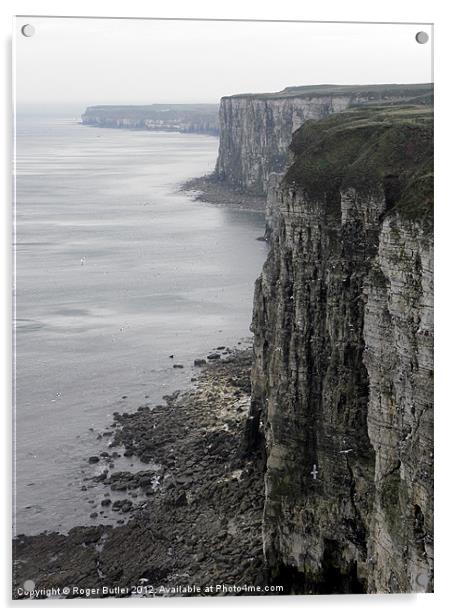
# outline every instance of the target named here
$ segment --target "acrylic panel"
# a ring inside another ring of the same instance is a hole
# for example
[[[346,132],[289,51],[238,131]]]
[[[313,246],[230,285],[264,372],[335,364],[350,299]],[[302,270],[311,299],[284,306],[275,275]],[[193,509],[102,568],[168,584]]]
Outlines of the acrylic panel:
[[[433,592],[433,30],[432,24],[334,23],[33,17],[17,17],[14,25],[15,131],[14,273],[13,598],[81,598]]]

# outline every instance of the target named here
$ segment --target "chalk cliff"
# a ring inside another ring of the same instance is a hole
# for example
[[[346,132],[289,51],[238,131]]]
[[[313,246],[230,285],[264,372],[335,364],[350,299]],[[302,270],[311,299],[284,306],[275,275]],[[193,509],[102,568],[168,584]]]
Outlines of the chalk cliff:
[[[410,106],[364,106],[303,125],[292,138],[289,170],[270,190],[271,231],[269,256],[256,286],[253,321],[254,355],[251,410],[246,433],[246,450],[262,446],[266,451],[265,506],[263,517],[264,553],[273,581],[282,581],[290,592],[430,592],[433,587],[433,348],[432,115],[430,107]],[[255,116],[256,126],[239,128],[240,117],[253,111],[269,119],[264,102],[231,98],[222,102],[222,122],[234,120],[233,138],[244,148],[253,141],[261,152],[267,147],[262,122]],[[269,167],[253,170],[244,164],[235,170],[249,187],[262,186]],[[306,105],[303,118],[325,115],[349,104],[342,96],[316,108],[315,113]],[[293,106],[278,102],[278,112],[293,114]],[[290,134],[275,133],[279,149]]]
[[[137,130],[166,131],[189,133],[197,133],[218,135],[218,104],[154,104],[152,105],[115,105],[93,106],[87,108],[82,116],[82,124],[112,128],[121,128]]]
[[[236,95],[223,97],[220,102],[219,121],[220,144],[215,174],[217,180],[244,191],[256,194],[266,194],[270,173],[284,171],[287,163],[288,148],[294,132],[307,120],[312,119],[317,120],[352,106],[379,102],[392,103],[409,100],[426,103],[432,99],[432,84],[392,85],[335,86],[334,85],[289,87],[277,93]]]

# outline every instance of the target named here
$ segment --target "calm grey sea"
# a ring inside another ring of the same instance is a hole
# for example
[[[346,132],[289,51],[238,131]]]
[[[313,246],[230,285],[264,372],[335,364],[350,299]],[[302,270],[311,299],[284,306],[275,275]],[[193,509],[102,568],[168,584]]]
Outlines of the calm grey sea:
[[[19,116],[17,124],[16,274],[16,339],[15,532],[31,534],[47,530],[67,531],[71,526],[90,523],[92,493],[81,492],[85,477],[93,472],[86,459],[107,446],[96,438],[111,422],[114,411],[134,411],[139,404],[161,402],[161,396],[190,385],[193,359],[220,345],[234,345],[249,334],[254,282],[265,258],[266,246],[255,238],[263,234],[263,215],[196,203],[176,189],[183,180],[212,171],[219,142],[214,137],[171,133],[134,132],[81,126],[75,117],[45,117]],[[139,462],[121,458],[120,470]],[[184,364],[184,370],[173,369],[174,362]]]

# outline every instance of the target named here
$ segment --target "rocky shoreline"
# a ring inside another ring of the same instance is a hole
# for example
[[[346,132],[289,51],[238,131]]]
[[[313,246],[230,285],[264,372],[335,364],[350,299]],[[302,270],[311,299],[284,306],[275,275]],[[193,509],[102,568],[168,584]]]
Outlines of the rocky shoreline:
[[[71,529],[67,535],[54,532],[31,536],[20,535],[13,541],[13,598],[23,598],[24,581],[33,580],[35,596],[45,597],[51,588],[68,598],[86,597],[85,588],[95,589],[88,596],[94,597],[144,595],[176,596],[246,594],[273,594],[262,591],[267,578],[262,551],[263,470],[264,464],[262,452],[245,453],[244,442],[251,390],[250,379],[252,350],[218,350],[193,379],[194,387],[186,392],[175,392],[165,398],[166,404],[150,408],[142,405],[135,413],[117,414],[110,429],[113,434],[108,451],[94,452],[91,460],[95,473],[90,481],[103,482],[107,491],[103,500],[94,504],[93,515],[107,517],[110,510],[121,511],[125,518],[114,525],[81,526]],[[122,455],[141,460],[140,472],[114,472],[114,459]],[[112,468],[96,474],[106,459]],[[146,462],[150,470],[141,470]]]
[[[265,212],[266,206],[266,197],[252,194],[234,188],[224,182],[220,182],[212,175],[206,175],[201,177],[190,179],[181,186],[180,191],[191,193],[195,201],[203,202],[219,206],[255,212]]]

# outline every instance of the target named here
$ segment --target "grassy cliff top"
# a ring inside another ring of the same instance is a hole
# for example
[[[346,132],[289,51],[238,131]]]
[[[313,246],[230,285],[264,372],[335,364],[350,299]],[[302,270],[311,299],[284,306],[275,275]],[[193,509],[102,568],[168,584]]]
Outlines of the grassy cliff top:
[[[426,96],[430,98],[433,96],[433,84],[429,83],[421,84],[405,84],[339,85],[329,84],[302,86],[293,86],[287,87],[280,92],[270,93],[258,93],[236,94],[226,98],[242,98],[267,99],[300,98],[309,98],[321,96],[343,96],[368,97],[372,99],[379,100],[389,97],[414,98],[421,96]]]
[[[216,115],[218,112],[218,104],[152,104],[150,105],[100,105],[87,107],[84,115],[90,115],[103,116],[111,118],[121,118],[125,117],[133,119],[150,118],[166,116],[172,116],[176,114],[184,114],[203,115],[207,114]]]
[[[328,197],[348,188],[355,188],[363,197],[381,196],[383,189],[389,211],[395,208],[403,215],[412,219],[431,218],[433,214],[433,108],[425,106],[400,105],[392,106],[357,107],[319,121],[307,121],[294,135],[290,148],[295,158],[284,179],[286,185],[295,184],[302,187],[309,198],[328,201]]]

